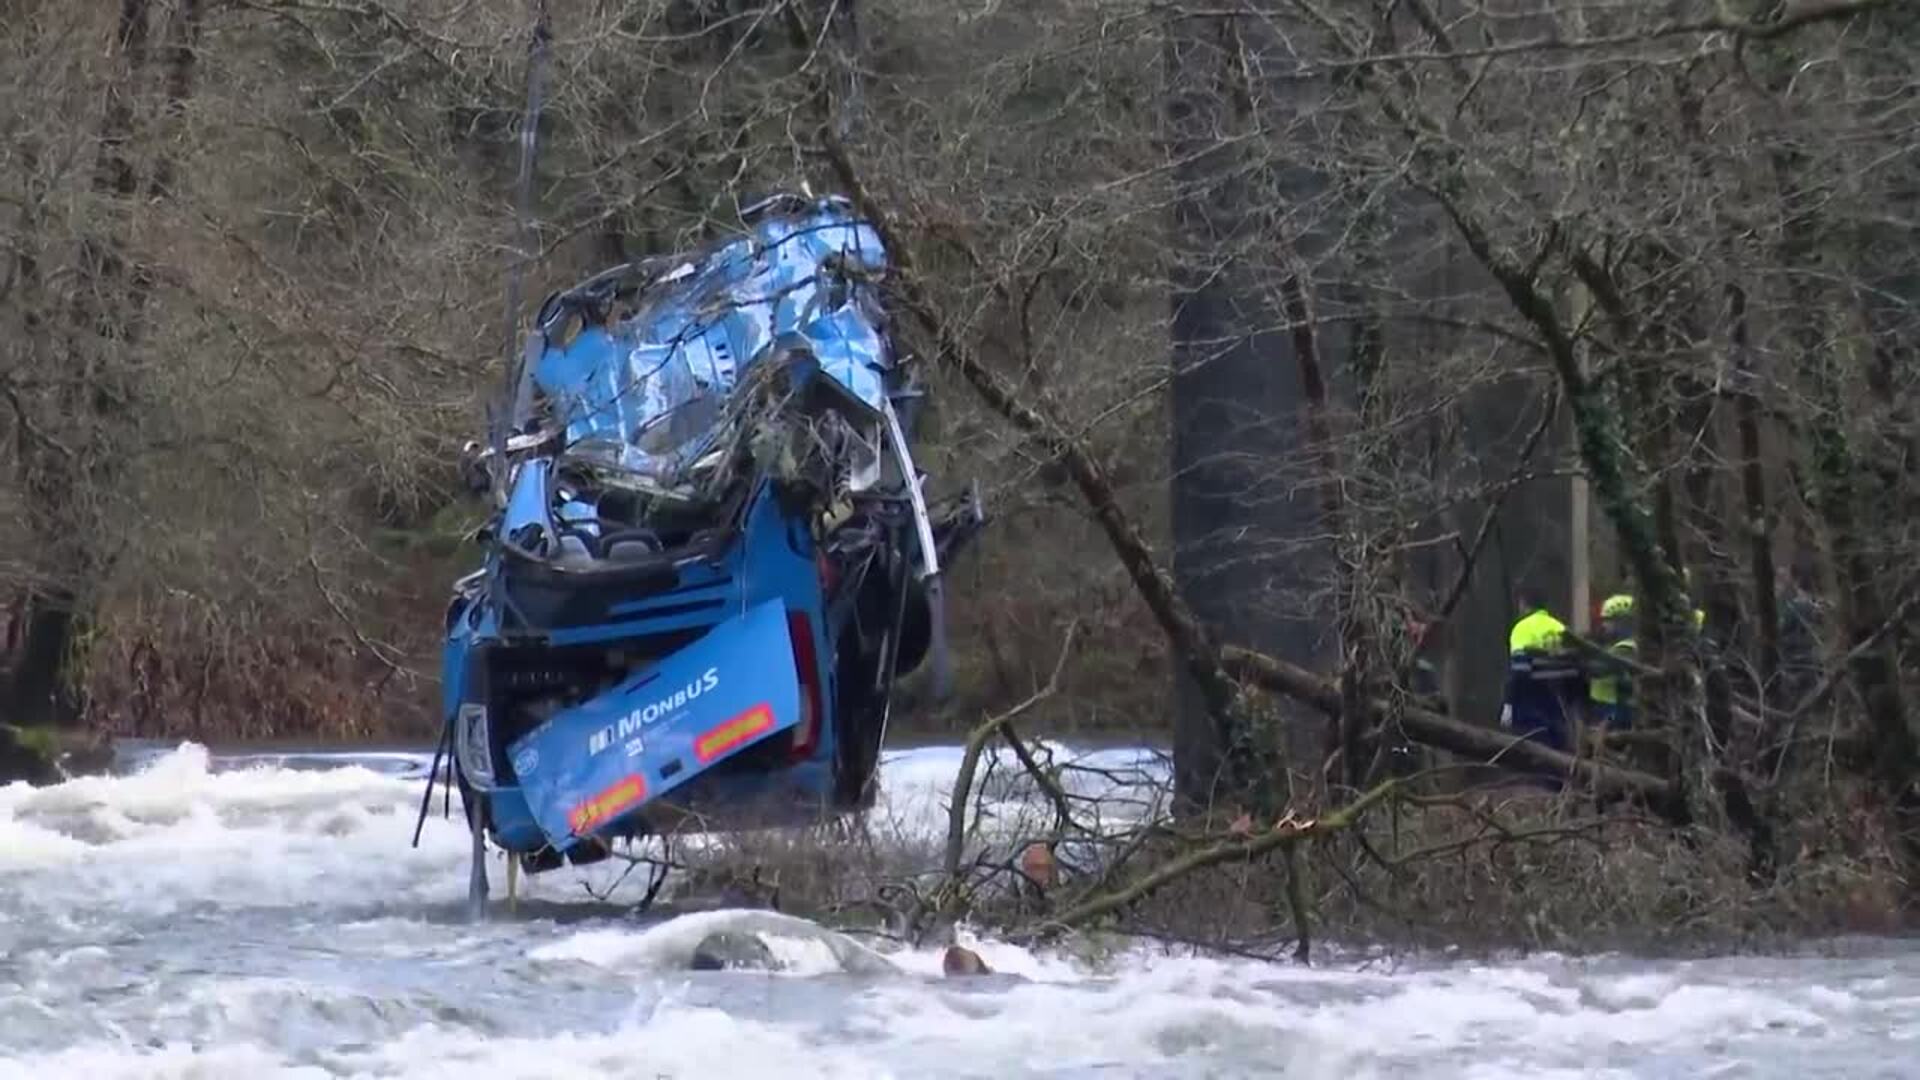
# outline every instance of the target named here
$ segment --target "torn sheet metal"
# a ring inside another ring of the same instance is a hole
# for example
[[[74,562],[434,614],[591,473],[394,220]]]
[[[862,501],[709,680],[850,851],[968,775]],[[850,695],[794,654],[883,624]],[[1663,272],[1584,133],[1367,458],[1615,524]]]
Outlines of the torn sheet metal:
[[[531,373],[536,388],[563,422],[565,453],[670,484],[719,442],[730,396],[755,365],[781,354],[779,347],[805,346],[812,362],[854,400],[877,413],[888,397],[885,378],[894,361],[881,329],[883,318],[872,292],[858,284],[884,271],[887,263],[878,237],[839,200],[824,200],[808,212],[762,218],[746,234],[664,271],[648,285],[634,310],[612,326],[585,326],[573,340],[547,345]]]

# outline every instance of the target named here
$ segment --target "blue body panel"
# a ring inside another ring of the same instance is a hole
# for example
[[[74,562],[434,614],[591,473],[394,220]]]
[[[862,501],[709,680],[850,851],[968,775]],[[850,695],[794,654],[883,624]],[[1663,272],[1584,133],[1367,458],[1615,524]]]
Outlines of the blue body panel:
[[[537,850],[545,843],[545,836],[520,790],[511,787],[494,790],[487,797],[491,831],[496,841],[507,850],[521,852]]]
[[[713,629],[706,636],[608,692],[556,715],[511,744],[509,751],[522,795],[550,845],[559,852],[570,849],[579,837],[610,826],[721,761],[800,723],[801,689],[796,676],[784,602],[774,598]]]
[[[713,663],[703,658],[715,652],[753,668],[762,697],[777,699],[774,728],[755,737],[755,743],[791,730],[798,718],[795,660],[786,623],[787,611],[802,613],[813,644],[812,680],[819,688],[823,711],[831,716],[835,680],[812,535],[803,522],[785,516],[770,486],[763,485],[752,500],[741,536],[715,563],[691,563],[677,571],[683,586],[609,605],[619,620],[548,632],[542,637],[551,646],[581,645],[689,629],[709,631],[708,636],[644,670],[622,685],[555,716],[535,732],[505,748],[509,762],[525,747],[535,748],[542,780],[531,784],[522,779],[490,783],[470,773],[468,780],[488,796],[490,824],[495,841],[511,851],[534,851],[546,845],[565,852],[578,841],[565,824],[566,812],[603,772],[576,773],[578,753],[567,749],[566,738],[599,717],[624,716],[632,710],[626,698],[636,684],[672,683],[676,670],[693,664],[696,676]],[[648,766],[657,770],[681,748],[682,769],[668,782],[649,782],[644,797],[587,832],[614,836],[633,828],[635,815],[672,791],[676,812],[697,811],[724,825],[729,806],[781,807],[776,820],[800,824],[815,819],[829,800],[836,730],[822,719],[811,754],[774,775],[740,772],[709,778],[705,774],[733,754],[702,762],[686,751],[687,742],[710,714],[703,709],[659,736],[643,739]],[[454,622],[443,657],[443,686],[461,688],[474,646],[500,640],[498,612],[491,605],[478,604]],[[759,632],[742,639],[710,639],[755,616]],[[462,702],[456,688],[446,695],[446,718],[455,721]],[[655,609],[681,609],[705,602],[698,610],[649,615]]]

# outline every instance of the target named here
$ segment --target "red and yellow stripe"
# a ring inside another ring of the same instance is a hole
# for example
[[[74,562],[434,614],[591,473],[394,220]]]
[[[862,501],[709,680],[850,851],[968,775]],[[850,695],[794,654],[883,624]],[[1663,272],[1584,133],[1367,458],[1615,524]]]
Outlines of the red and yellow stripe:
[[[644,778],[638,774],[631,774],[597,795],[575,806],[568,814],[569,827],[575,835],[583,835],[590,826],[611,818],[646,797],[646,784]]]
[[[770,705],[762,703],[710,730],[696,739],[694,748],[697,757],[702,764],[708,763],[772,728],[774,721]]]

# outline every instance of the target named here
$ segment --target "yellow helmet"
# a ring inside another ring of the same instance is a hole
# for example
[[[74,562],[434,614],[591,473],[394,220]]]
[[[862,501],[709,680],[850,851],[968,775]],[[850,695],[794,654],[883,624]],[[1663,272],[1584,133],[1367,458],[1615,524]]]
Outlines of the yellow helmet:
[[[1603,603],[1601,611],[1602,617],[1608,619],[1629,617],[1634,611],[1634,600],[1632,596],[1627,594],[1615,594],[1607,598]]]

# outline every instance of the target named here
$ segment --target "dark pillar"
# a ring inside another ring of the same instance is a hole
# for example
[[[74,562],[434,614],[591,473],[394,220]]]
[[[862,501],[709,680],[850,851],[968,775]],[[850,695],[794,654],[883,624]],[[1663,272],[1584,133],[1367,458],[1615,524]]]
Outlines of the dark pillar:
[[[1301,421],[1300,375],[1271,280],[1264,280],[1279,254],[1265,225],[1263,193],[1248,179],[1244,152],[1220,140],[1245,123],[1245,87],[1235,85],[1234,50],[1241,46],[1229,19],[1171,17],[1167,28],[1167,114],[1177,190],[1169,248],[1178,260],[1171,273],[1173,569],[1177,587],[1223,643],[1245,645],[1306,666],[1321,666],[1332,638],[1332,623],[1307,605],[1325,587],[1326,558],[1313,537],[1320,513]],[[1203,807],[1221,793],[1223,750],[1190,677],[1177,672],[1175,751],[1178,798],[1189,808]],[[1282,702],[1283,747],[1294,770],[1316,769],[1328,721],[1313,711]]]

